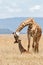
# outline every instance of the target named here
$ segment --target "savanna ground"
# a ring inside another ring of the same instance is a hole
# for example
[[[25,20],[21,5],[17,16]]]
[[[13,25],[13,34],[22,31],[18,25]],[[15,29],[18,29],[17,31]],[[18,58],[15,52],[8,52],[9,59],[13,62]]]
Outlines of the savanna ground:
[[[31,53],[22,53],[21,55],[19,48],[18,49],[18,44],[14,44],[14,38],[12,34],[7,34],[3,35],[0,35],[0,65],[43,65],[43,35],[41,38],[39,44],[40,42],[39,47],[39,53],[34,53],[32,47],[32,39],[31,39],[30,52]],[[25,49],[27,49],[28,42],[27,39],[27,35],[25,34],[21,34],[20,37],[21,41],[22,39],[22,44]]]

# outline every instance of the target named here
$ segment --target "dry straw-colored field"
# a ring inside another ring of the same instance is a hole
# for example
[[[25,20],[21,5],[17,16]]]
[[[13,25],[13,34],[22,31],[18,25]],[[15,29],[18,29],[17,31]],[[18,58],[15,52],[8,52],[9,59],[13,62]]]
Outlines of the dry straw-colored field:
[[[25,53],[21,54],[19,48],[18,49],[18,44],[14,44],[14,39],[12,34],[7,34],[3,35],[0,35],[0,65],[43,65],[43,35],[41,38],[39,44],[40,42],[39,47],[39,53],[34,53],[32,47],[32,39],[31,39],[30,52],[31,53]],[[27,39],[27,35],[25,34],[21,34],[20,37],[21,41],[22,39],[22,44],[25,49],[27,49],[27,44],[28,46]]]

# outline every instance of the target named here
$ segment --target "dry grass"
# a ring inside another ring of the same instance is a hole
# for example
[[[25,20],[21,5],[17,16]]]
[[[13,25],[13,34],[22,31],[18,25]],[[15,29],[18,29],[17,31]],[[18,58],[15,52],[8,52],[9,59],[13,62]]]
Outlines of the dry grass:
[[[18,44],[14,44],[14,40],[13,35],[9,34],[10,35],[6,34],[8,35],[4,34],[6,35],[0,35],[0,65],[43,65],[43,36],[42,36],[40,41],[39,44],[40,42],[39,47],[39,53],[38,54],[33,52],[32,47],[30,47],[30,53],[32,54],[26,53],[21,54],[18,47]],[[28,45],[27,40],[27,35],[26,34],[22,34],[21,36],[20,34],[20,39],[22,39],[22,44],[25,49],[27,49],[27,43]],[[31,40],[31,46],[32,44],[32,38]]]

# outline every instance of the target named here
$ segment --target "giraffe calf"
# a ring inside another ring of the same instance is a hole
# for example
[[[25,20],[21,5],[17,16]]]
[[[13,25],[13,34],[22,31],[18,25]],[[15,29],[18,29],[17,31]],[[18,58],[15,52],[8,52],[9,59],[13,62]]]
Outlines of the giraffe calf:
[[[21,53],[22,53],[26,52],[26,48],[25,50],[21,43],[21,40],[18,40],[18,46]]]

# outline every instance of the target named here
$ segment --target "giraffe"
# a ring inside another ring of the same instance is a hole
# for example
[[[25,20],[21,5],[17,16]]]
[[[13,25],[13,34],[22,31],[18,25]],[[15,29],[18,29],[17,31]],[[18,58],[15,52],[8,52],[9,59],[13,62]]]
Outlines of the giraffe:
[[[21,23],[19,27],[17,28],[14,36],[15,40],[16,43],[19,36],[19,32],[25,27],[28,26],[27,32],[28,42],[28,50],[29,52],[30,44],[30,38],[32,37],[33,38],[33,42],[32,47],[36,53],[37,52],[39,51],[39,41],[41,37],[42,33],[41,27],[37,24],[33,18],[29,18],[27,19]],[[16,38],[15,39],[15,37],[16,37]]]
[[[28,51],[26,49],[25,50],[21,43],[21,40],[18,39],[18,46],[21,53],[21,54]]]

